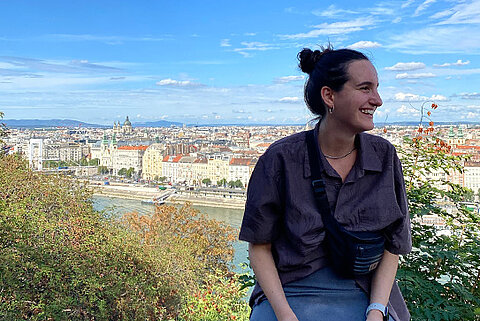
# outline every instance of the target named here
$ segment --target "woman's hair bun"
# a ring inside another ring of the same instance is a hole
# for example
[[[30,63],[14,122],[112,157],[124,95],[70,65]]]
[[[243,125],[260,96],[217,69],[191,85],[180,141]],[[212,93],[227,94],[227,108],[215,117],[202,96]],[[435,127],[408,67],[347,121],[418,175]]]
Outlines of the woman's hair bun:
[[[299,66],[302,71],[310,75],[311,73],[315,68],[316,63],[317,63],[324,54],[329,52],[333,50],[330,45],[329,46],[325,48],[321,47],[322,51],[318,50],[312,51],[312,50],[308,48],[304,48],[301,52],[298,53]]]

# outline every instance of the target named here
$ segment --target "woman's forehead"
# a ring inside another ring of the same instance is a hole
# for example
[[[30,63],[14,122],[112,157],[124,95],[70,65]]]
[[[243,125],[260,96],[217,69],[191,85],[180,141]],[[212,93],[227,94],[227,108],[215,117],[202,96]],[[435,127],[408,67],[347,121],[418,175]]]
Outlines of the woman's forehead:
[[[349,80],[355,83],[362,83],[367,81],[376,84],[378,83],[378,79],[377,72],[375,68],[371,62],[367,60],[355,60],[349,64],[347,71],[349,76]]]

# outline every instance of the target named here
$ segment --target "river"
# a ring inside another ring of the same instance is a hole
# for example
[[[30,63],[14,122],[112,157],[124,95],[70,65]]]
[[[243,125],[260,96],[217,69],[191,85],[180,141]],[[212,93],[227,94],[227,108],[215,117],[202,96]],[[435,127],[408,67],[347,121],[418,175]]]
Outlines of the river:
[[[120,216],[129,212],[136,212],[140,214],[152,214],[154,210],[154,206],[150,204],[145,204],[138,200],[134,200],[108,197],[97,195],[93,196],[93,205],[96,210],[107,210],[112,214]],[[237,209],[230,209],[210,207],[200,206],[192,206],[196,209],[214,219],[222,221],[235,228],[239,229],[243,215],[243,210]],[[247,262],[247,243],[245,242],[236,241],[234,244],[235,253],[233,261],[234,270],[238,272],[243,272],[239,265],[242,263]]]

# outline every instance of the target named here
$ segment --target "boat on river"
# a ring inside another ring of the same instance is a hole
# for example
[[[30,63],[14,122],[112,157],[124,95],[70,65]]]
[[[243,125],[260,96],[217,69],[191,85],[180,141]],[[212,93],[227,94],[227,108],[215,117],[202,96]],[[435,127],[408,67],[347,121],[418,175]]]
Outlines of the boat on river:
[[[160,205],[161,205],[165,204],[165,200],[160,197],[152,197],[154,198],[142,200],[141,203],[145,204]]]

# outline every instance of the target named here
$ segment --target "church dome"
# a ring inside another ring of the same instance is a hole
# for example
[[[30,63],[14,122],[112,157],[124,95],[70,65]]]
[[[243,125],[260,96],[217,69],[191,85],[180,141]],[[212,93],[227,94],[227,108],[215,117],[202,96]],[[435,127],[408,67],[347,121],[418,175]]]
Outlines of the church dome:
[[[125,121],[123,125],[124,126],[132,126],[131,122],[129,121],[129,117],[127,116]]]

